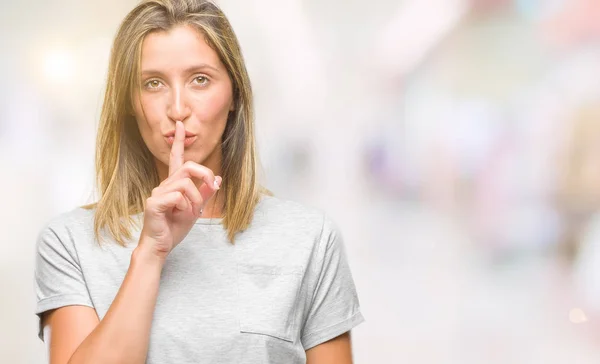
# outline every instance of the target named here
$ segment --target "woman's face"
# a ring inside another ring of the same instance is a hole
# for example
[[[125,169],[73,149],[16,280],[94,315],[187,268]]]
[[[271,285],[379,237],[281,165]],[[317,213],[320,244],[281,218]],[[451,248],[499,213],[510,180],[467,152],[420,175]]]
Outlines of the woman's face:
[[[190,26],[177,26],[167,32],[161,31],[148,34],[143,41],[141,57],[141,91],[139,95],[134,94],[134,112],[142,138],[156,160],[160,179],[167,178],[170,151],[177,120],[181,120],[185,126],[186,136],[184,159],[199,163],[213,170],[216,174],[220,174],[221,152],[221,139],[229,113],[233,108],[232,84],[225,67],[214,50],[206,42],[202,34]]]

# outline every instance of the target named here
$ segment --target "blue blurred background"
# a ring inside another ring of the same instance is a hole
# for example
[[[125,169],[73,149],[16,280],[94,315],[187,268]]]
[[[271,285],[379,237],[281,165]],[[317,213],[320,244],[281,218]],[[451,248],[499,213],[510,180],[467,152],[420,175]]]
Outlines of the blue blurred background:
[[[280,196],[325,209],[340,224],[366,322],[353,331],[353,352],[356,363],[515,363],[596,363],[600,362],[600,54],[600,1],[590,0],[223,0],[218,2],[229,17],[240,39],[256,94],[258,140],[266,185]],[[0,165],[2,169],[0,223],[0,361],[4,363],[45,363],[44,345],[37,339],[32,278],[35,240],[40,227],[53,216],[93,200],[95,137],[112,38],[121,20],[136,1],[19,0],[2,2],[0,42]]]

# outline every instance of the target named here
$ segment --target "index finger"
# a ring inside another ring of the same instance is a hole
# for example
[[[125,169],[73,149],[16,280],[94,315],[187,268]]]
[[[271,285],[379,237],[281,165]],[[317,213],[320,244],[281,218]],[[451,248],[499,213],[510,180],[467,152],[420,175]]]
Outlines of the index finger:
[[[182,166],[184,162],[184,152],[185,130],[182,121],[176,121],[175,128],[175,133],[173,143],[171,148],[169,166],[169,177]]]

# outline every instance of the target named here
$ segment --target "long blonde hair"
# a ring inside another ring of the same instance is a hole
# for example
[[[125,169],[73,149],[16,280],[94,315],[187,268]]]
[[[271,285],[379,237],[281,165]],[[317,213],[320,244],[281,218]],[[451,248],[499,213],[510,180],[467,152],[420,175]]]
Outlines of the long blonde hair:
[[[259,185],[257,174],[258,164],[254,133],[254,117],[251,85],[238,41],[227,18],[215,4],[205,0],[147,0],[142,2],[131,11],[122,22],[114,40],[109,66],[107,83],[96,142],[96,182],[100,198],[96,203],[82,207],[88,209],[95,209],[94,232],[97,240],[101,241],[101,230],[106,228],[113,239],[121,245],[125,245],[125,240],[131,238],[130,228],[136,223],[130,216],[144,211],[146,199],[151,195],[151,190],[160,183],[156,166],[152,155],[142,139],[133,114],[133,91],[139,90],[140,80],[141,49],[144,37],[151,32],[168,30],[179,25],[191,25],[203,34],[207,42],[219,56],[227,70],[233,86],[234,109],[229,115],[222,139],[222,185],[219,193],[224,194],[223,225],[232,244],[236,234],[248,227],[252,219],[254,209],[262,194],[271,193]]]

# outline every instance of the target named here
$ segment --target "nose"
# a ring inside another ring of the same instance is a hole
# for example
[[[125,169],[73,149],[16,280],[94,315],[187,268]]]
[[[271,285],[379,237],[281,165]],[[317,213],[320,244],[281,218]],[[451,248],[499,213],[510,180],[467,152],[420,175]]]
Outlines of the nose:
[[[181,87],[172,87],[169,99],[167,109],[167,115],[174,123],[178,120],[184,121],[186,119],[190,116],[191,110],[188,103],[186,99],[185,90]]]

